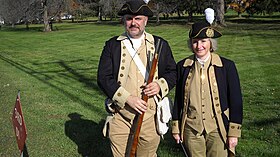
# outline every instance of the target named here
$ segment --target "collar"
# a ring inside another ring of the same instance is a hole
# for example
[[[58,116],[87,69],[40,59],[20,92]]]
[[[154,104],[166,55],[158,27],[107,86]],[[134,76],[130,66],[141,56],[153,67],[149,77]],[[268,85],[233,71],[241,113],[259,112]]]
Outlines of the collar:
[[[154,44],[154,39],[152,34],[145,32],[144,31],[145,36],[145,40],[150,43],[153,44]],[[121,34],[117,39],[117,40],[123,41],[122,40],[128,39],[128,37],[126,33]]]
[[[211,59],[210,63],[211,65],[215,65],[219,67],[223,67],[223,65],[221,59],[219,55],[214,53],[211,53]],[[187,58],[186,59],[183,65],[183,67],[185,67],[192,66],[195,60],[195,56],[194,54],[192,55]]]
[[[203,60],[199,58],[196,56],[197,61],[202,65],[204,65],[209,59],[211,55],[211,53],[208,53],[208,57],[207,55],[206,59]]]

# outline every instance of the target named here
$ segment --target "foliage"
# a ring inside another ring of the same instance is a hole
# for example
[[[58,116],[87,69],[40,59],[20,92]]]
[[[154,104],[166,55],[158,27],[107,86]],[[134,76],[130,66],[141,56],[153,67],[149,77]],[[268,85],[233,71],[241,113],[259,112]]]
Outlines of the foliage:
[[[252,3],[254,3],[255,0],[236,0],[228,4],[228,9],[230,8],[234,10],[240,14],[244,12],[250,7],[251,7]]]
[[[258,14],[267,14],[271,15],[274,12],[280,12],[280,4],[279,0],[256,0],[252,7],[253,11]]]
[[[279,12],[280,10],[280,5],[278,0],[235,0],[233,1],[227,5],[228,9],[232,9],[236,11],[239,14],[246,12],[250,15],[252,16],[255,14],[268,14],[270,15],[275,12]]]

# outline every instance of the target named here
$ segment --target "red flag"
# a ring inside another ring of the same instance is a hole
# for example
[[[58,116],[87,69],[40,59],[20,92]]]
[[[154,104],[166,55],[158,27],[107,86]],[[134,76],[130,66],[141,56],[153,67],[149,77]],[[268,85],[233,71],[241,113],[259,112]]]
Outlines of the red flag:
[[[16,100],[15,106],[13,110],[13,112],[12,119],[15,133],[18,146],[20,153],[22,153],[23,152],[26,139],[27,135],[26,128],[24,121],[24,119],[21,107],[20,98],[20,94],[19,91]]]

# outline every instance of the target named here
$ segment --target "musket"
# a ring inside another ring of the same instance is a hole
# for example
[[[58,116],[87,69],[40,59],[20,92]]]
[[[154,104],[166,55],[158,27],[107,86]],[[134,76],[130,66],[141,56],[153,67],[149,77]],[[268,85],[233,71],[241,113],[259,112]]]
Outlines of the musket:
[[[129,137],[126,150],[126,157],[135,157],[138,143],[140,130],[141,130],[142,123],[143,121],[144,113],[140,114],[136,114],[131,128]],[[157,64],[158,60],[159,53],[161,52],[162,46],[160,39],[158,39],[157,42],[155,51],[150,70],[149,75],[147,82],[147,84],[151,83],[153,80],[156,69]],[[147,102],[149,97],[147,95],[143,94],[142,97],[142,101],[143,99],[146,103]]]

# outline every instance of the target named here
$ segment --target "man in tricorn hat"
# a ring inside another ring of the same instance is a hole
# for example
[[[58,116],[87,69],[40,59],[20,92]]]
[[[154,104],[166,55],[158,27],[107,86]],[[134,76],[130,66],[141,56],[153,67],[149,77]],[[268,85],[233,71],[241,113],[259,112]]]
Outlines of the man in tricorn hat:
[[[188,156],[193,157],[225,157],[234,154],[234,149],[241,134],[242,113],[242,98],[239,79],[236,67],[233,61],[224,58],[213,52],[217,49],[217,38],[223,35],[207,22],[198,22],[193,24],[189,34],[189,45],[194,54],[182,60],[177,63],[177,80],[174,107],[172,120],[172,130],[173,136],[177,143],[182,142],[187,150]]]
[[[172,52],[167,41],[160,37],[149,34],[145,30],[148,18],[153,16],[153,12],[143,0],[136,0],[126,2],[117,14],[122,17],[124,24],[125,31],[122,35],[113,37],[106,42],[100,58],[98,70],[98,84],[108,98],[106,103],[107,111],[111,112],[112,117],[105,126],[108,126],[107,133],[110,139],[111,149],[114,156],[120,157],[125,156],[130,131],[135,115],[145,113],[142,125],[140,132],[136,155],[138,157],[152,157],[156,156],[156,152],[160,141],[160,136],[156,129],[155,118],[157,106],[153,98],[155,96],[161,99],[166,96],[171,89],[175,86],[176,78],[176,63],[173,57]],[[157,67],[153,80],[150,84],[146,84],[147,78],[148,70],[151,65],[155,51],[156,44],[159,39],[162,43],[162,50],[159,55]],[[146,94],[149,98],[147,102],[141,100],[142,94]],[[143,68],[141,71],[141,64]]]

